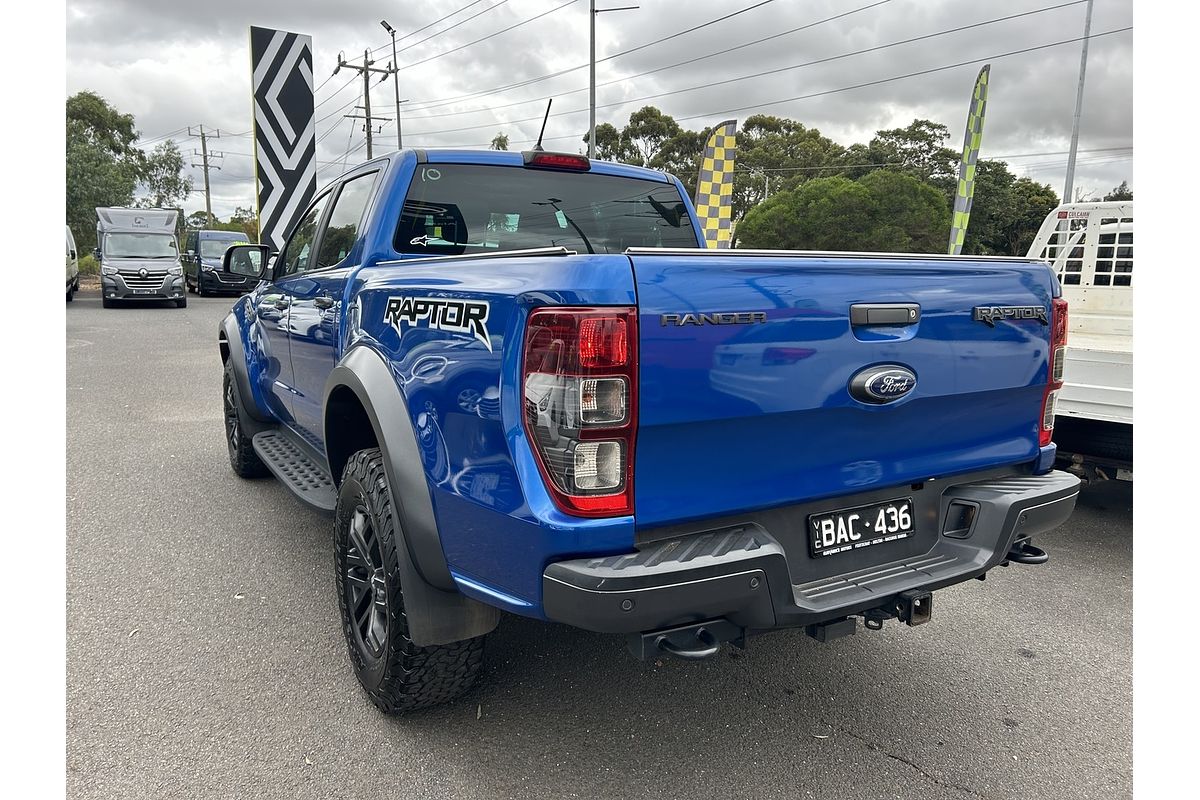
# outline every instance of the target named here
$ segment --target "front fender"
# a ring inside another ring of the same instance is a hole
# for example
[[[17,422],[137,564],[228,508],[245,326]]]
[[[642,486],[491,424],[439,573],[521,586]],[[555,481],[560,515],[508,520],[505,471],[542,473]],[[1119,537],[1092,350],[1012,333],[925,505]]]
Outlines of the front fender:
[[[247,339],[237,317],[237,304],[222,321],[219,330],[219,343],[228,351],[222,353],[223,360],[231,362],[239,394],[245,413],[257,422],[270,423],[275,421],[268,411],[262,405],[249,375],[249,363],[246,353],[246,345]]]

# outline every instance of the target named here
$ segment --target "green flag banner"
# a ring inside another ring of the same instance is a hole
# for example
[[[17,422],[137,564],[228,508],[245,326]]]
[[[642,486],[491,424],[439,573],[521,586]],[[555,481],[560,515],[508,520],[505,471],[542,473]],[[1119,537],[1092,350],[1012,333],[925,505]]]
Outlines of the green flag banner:
[[[990,64],[986,64],[980,71],[975,84],[967,119],[962,158],[959,169],[959,176],[954,204],[952,226],[949,243],[949,255],[961,255],[972,205],[977,161],[980,150],[987,99]]]

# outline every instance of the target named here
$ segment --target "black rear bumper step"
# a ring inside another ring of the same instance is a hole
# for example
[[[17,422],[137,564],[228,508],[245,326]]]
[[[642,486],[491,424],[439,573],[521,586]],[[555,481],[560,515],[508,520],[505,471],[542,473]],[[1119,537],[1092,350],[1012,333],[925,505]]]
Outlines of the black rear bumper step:
[[[337,492],[333,481],[328,472],[299,445],[281,430],[268,430],[256,434],[251,441],[257,455],[276,477],[304,503],[318,510],[333,513],[337,501]]]
[[[791,576],[808,568],[801,561],[808,558],[806,542],[775,535],[757,520],[644,543],[639,551],[607,557],[571,560],[549,564],[543,574],[543,606],[549,619],[596,631],[635,634],[692,626],[721,619],[748,630],[818,625],[883,607],[897,607],[909,624],[920,624],[929,618],[929,592],[982,575],[1006,559],[1013,544],[1058,526],[1071,514],[1079,489],[1079,479],[1066,473],[1054,472],[1039,476],[1008,476],[948,485],[940,494],[941,520],[927,552],[796,583]],[[975,509],[970,525],[942,529],[949,505],[955,502],[966,503]],[[825,560],[807,566],[824,568]]]

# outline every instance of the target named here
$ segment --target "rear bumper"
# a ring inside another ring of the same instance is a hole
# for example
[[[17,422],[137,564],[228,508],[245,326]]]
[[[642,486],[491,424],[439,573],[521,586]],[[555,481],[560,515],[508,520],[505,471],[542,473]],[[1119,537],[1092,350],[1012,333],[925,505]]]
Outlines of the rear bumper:
[[[935,590],[979,576],[1003,561],[1014,542],[1048,531],[1067,520],[1074,507],[1080,483],[1077,477],[1056,470],[1047,474],[1000,477],[951,484],[925,499],[924,529],[899,559],[882,552],[865,557],[873,562],[864,567],[862,558],[845,560],[847,571],[829,575],[839,555],[808,563],[805,521],[816,505],[788,509],[789,522],[780,524],[781,515],[749,515],[746,521],[687,531],[648,543],[633,553],[550,563],[543,575],[543,608],[550,619],[594,631],[617,633],[641,633],[721,618],[741,628],[757,630],[823,623],[887,605],[903,592]],[[943,531],[949,507],[955,503],[975,508],[973,521],[967,530]],[[856,505],[855,498],[839,498],[841,508]]]

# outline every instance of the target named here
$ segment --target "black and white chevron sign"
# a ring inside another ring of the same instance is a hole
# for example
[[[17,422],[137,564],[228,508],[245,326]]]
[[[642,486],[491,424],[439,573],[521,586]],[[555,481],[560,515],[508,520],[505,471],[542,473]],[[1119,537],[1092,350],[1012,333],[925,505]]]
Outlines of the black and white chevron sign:
[[[312,199],[316,186],[314,100],[312,69],[312,36],[252,26],[250,30],[256,161],[257,198],[260,226],[260,243],[281,249],[287,236]]]

